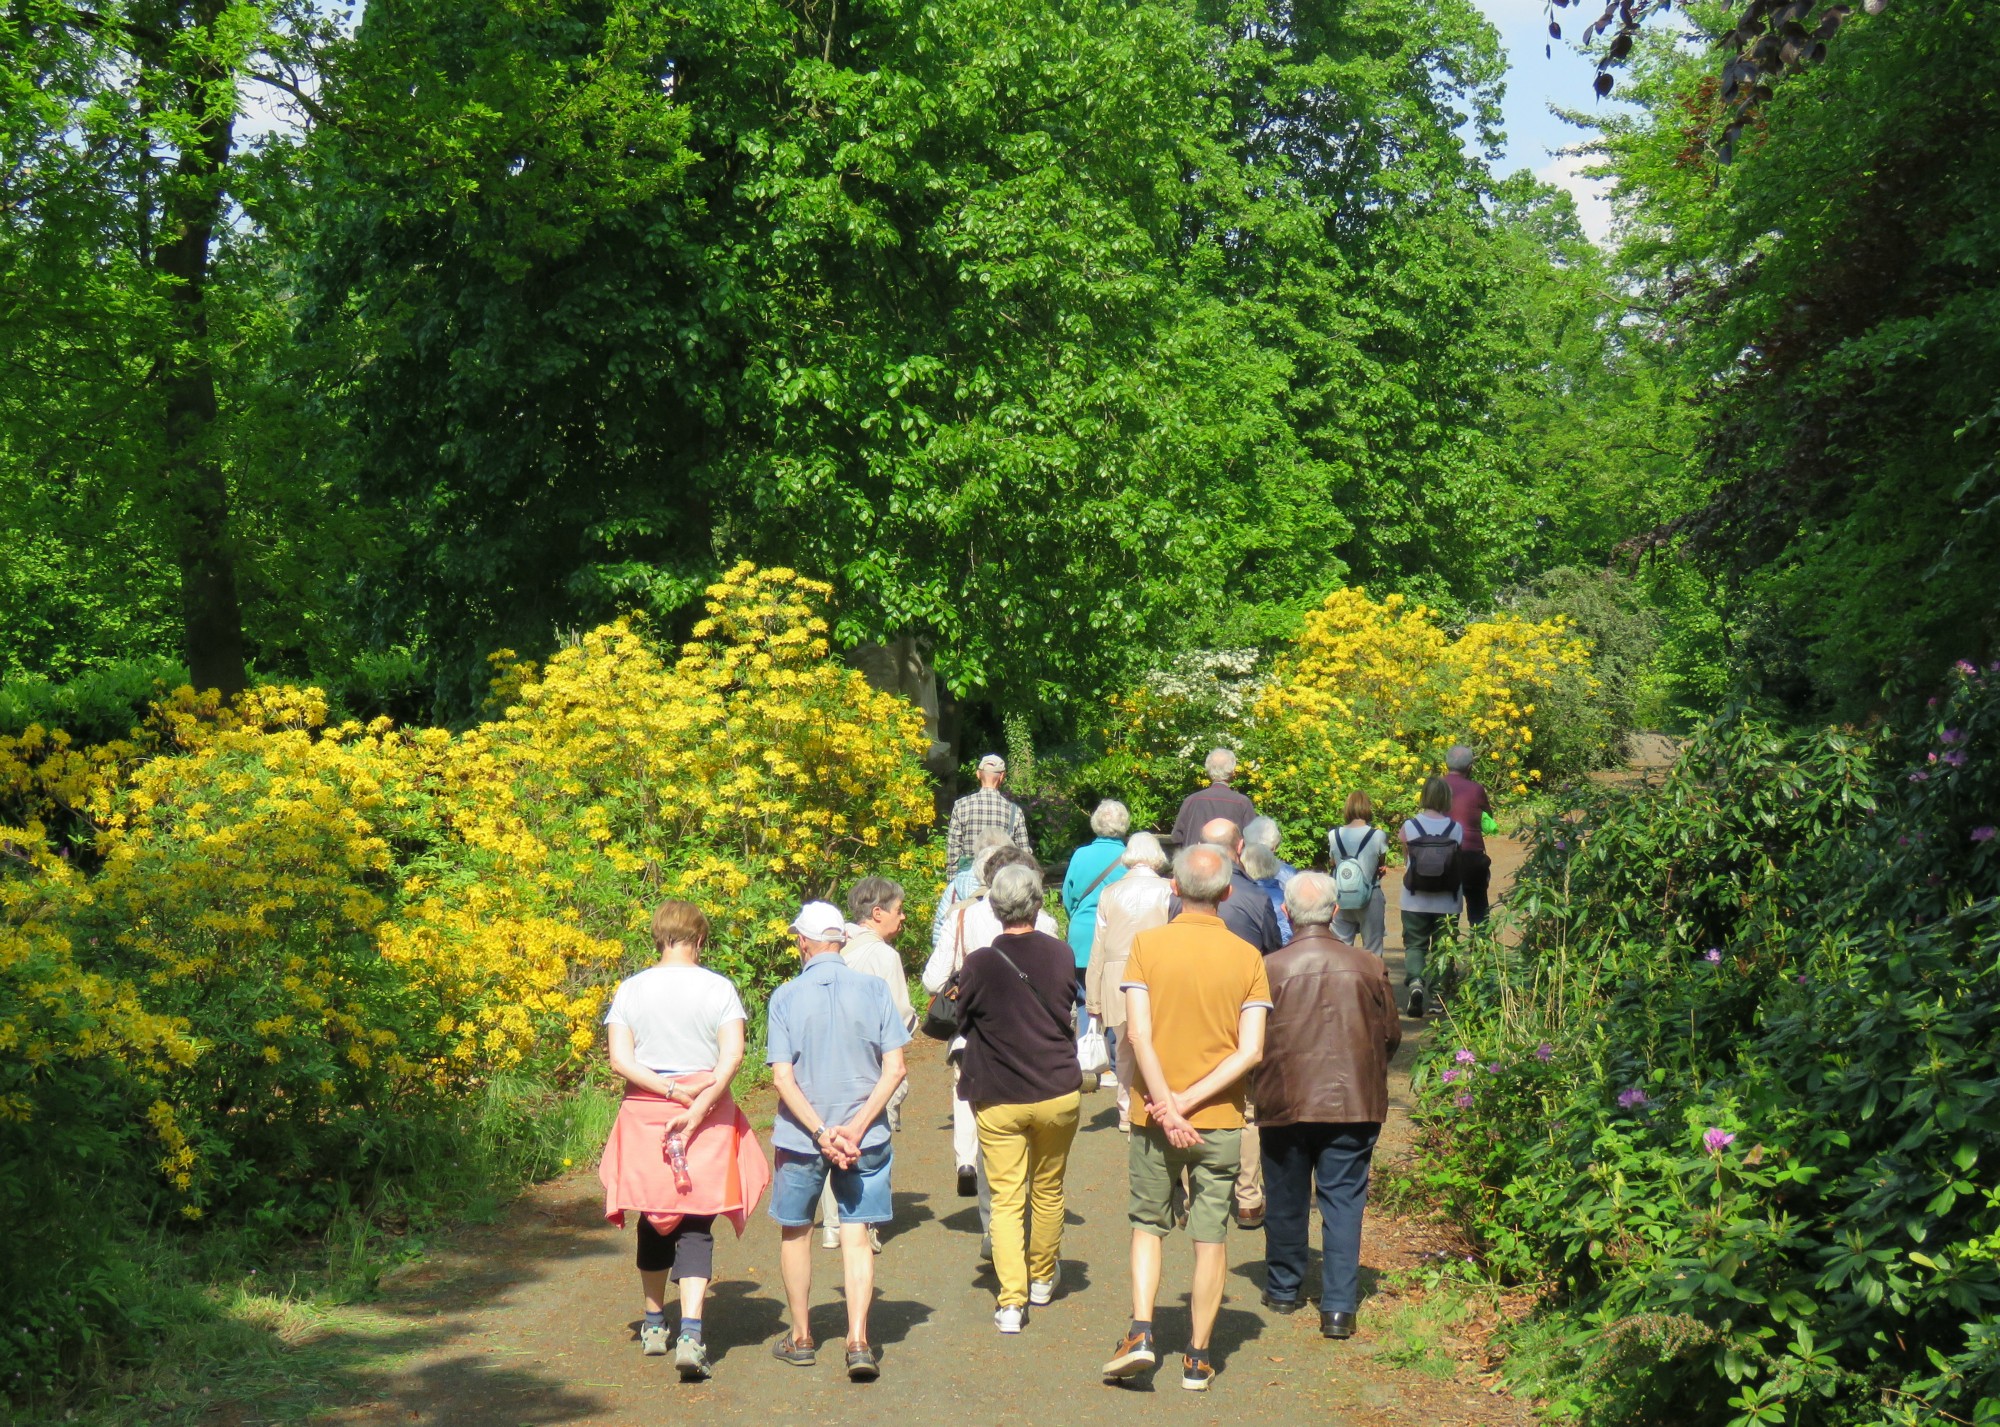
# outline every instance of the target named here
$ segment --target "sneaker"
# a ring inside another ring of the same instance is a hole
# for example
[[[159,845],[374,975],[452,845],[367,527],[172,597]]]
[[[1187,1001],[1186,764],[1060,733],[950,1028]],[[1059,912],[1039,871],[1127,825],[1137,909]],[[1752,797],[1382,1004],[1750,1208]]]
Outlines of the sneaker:
[[[1117,1129],[1120,1134],[1128,1136],[1132,1133],[1131,1124],[1128,1113],[1121,1113],[1117,1122]]]
[[[1098,1088],[1105,1090],[1116,1090],[1120,1084],[1116,1072],[1106,1071],[1100,1073],[1098,1080]]]
[[[1061,1265],[1059,1260],[1050,1279],[1045,1281],[1031,1281],[1029,1288],[1029,1303],[1034,1306],[1046,1306],[1050,1304],[1061,1281]]]
[[[977,1169],[971,1166],[964,1166],[957,1169],[957,1196],[963,1198],[977,1198]]]
[[[1103,1367],[1102,1376],[1105,1382],[1119,1382],[1135,1377],[1156,1365],[1157,1359],[1151,1336],[1143,1333],[1128,1334],[1120,1343],[1114,1355]]]
[[[878,1256],[884,1250],[879,1230],[871,1226],[868,1231],[868,1237],[872,1253]]]
[[[1215,1375],[1215,1368],[1205,1358],[1200,1359],[1190,1356],[1184,1356],[1184,1365],[1181,1385],[1184,1389],[1192,1391],[1206,1391]]]
[[[849,1342],[845,1358],[848,1376],[852,1382],[873,1382],[879,1378],[879,1364],[876,1355],[867,1343],[858,1344]]]
[[[709,1380],[713,1375],[704,1344],[700,1340],[683,1334],[676,1343],[675,1362],[681,1382],[701,1382]]]
[[[1013,1335],[1021,1332],[1027,1317],[1026,1310],[1019,1306],[1001,1306],[996,1311],[994,1317],[999,1333]]]
[[[993,1257],[993,1246],[990,1234],[983,1234],[980,1243],[979,1257],[981,1262],[991,1262]]]
[[[816,1347],[810,1338],[797,1339],[788,1333],[774,1342],[771,1354],[781,1362],[796,1366],[812,1366],[816,1360]]]
[[[1409,983],[1406,1015],[1413,1019],[1423,1019],[1426,1011],[1426,992],[1422,982],[1418,980]]]
[[[668,1331],[664,1323],[658,1324],[642,1323],[639,1335],[643,1356],[663,1356],[669,1352],[670,1342]]]
[[[840,1242],[838,1226],[830,1224],[822,1227],[821,1242],[823,1249],[833,1250],[840,1248]]]

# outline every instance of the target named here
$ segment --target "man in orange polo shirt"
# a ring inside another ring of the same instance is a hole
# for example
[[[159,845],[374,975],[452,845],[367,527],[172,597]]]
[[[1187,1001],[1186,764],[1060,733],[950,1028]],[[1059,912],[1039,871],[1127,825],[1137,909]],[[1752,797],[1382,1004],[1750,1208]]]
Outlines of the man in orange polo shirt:
[[[1232,861],[1219,847],[1200,845],[1183,850],[1176,858],[1174,885],[1184,909],[1168,925],[1137,934],[1121,983],[1126,995],[1127,1032],[1145,1095],[1133,1104],[1129,1164],[1133,1316],[1130,1330],[1102,1372],[1107,1383],[1137,1377],[1157,1364],[1151,1321],[1161,1275],[1162,1240],[1171,1227],[1173,1184],[1185,1172],[1188,1177],[1188,1228],[1196,1251],[1191,1301],[1192,1332],[1184,1361],[1183,1388],[1205,1390],[1215,1374],[1207,1352],[1226,1278],[1226,1231],[1240,1159],[1247,1074],[1261,1061],[1265,1020],[1273,1001],[1259,950],[1226,929],[1218,909],[1231,893]]]

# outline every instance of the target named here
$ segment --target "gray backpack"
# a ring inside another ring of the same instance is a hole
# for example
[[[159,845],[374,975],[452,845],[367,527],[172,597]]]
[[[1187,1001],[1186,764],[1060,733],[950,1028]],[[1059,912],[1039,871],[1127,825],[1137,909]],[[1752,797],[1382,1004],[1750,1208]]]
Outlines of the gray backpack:
[[[1363,832],[1359,845],[1350,853],[1346,848],[1340,834],[1346,830],[1336,828],[1329,831],[1329,841],[1336,860],[1334,875],[1337,905],[1344,911],[1358,911],[1368,906],[1375,893],[1375,880],[1360,861],[1361,854],[1367,850],[1373,838],[1380,835],[1380,829],[1370,828]]]

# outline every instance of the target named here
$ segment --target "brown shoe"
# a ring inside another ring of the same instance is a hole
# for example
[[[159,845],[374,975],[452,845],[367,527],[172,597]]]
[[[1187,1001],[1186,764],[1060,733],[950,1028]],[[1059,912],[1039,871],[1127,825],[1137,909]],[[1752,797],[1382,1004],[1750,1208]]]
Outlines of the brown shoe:
[[[812,1366],[816,1360],[816,1346],[810,1338],[795,1338],[789,1333],[774,1342],[772,1349],[773,1356],[782,1362],[796,1366]]]
[[[1236,1224],[1241,1230],[1250,1231],[1261,1229],[1265,1221],[1265,1211],[1261,1207],[1250,1211],[1238,1210],[1235,1215]]]
[[[848,1376],[852,1382],[872,1382],[878,1379],[880,1374],[878,1356],[867,1343],[848,1342],[845,1359]]]
[[[1136,1376],[1155,1366],[1157,1357],[1151,1337],[1143,1333],[1132,1333],[1122,1339],[1112,1359],[1105,1364],[1101,1374],[1105,1382],[1110,1383],[1122,1381]]]

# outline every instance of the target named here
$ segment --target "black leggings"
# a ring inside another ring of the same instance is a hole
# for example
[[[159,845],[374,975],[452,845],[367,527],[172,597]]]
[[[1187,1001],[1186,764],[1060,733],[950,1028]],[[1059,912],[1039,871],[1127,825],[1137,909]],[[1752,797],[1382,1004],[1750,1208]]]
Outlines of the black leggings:
[[[685,1278],[712,1279],[714,1241],[712,1231],[715,1216],[686,1216],[669,1234],[661,1234],[645,1216],[639,1216],[637,1239],[637,1266],[641,1272],[669,1271],[671,1281],[678,1282]]]

